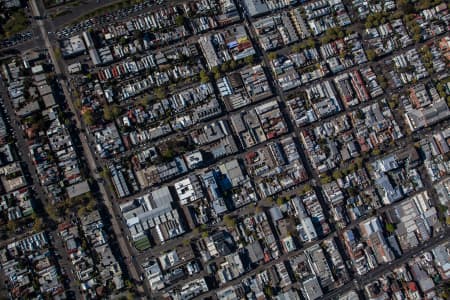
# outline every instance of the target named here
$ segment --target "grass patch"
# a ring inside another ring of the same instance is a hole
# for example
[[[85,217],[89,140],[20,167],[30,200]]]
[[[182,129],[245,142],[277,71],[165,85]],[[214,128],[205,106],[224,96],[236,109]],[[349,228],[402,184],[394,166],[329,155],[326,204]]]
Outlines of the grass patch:
[[[143,251],[149,249],[151,245],[150,246],[150,242],[147,236],[144,236],[138,240],[134,241],[134,245],[137,250],[139,251]]]
[[[11,37],[15,34],[25,30],[27,28],[28,24],[28,20],[24,12],[20,10],[21,11],[14,12],[10,17],[8,21],[4,24],[3,28],[5,33],[7,37]]]

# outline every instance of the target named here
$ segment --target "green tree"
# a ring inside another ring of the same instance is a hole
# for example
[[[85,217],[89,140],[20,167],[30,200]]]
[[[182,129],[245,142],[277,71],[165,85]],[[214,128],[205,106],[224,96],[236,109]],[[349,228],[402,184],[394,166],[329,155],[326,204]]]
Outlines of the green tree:
[[[211,70],[214,75],[214,77],[217,81],[221,76],[220,71],[218,67],[216,66],[211,69],[213,70]]]
[[[381,150],[377,148],[374,148],[372,151],[372,155],[375,155],[376,156],[381,154]]]
[[[109,169],[106,167],[105,167],[101,170],[100,174],[103,179],[107,179],[109,178],[111,174]]]
[[[113,115],[111,107],[108,105],[104,105],[103,110],[103,117],[106,121],[110,121],[113,120]]]
[[[33,231],[35,232],[39,232],[43,230],[43,223],[42,218],[35,218],[35,219],[33,227]]]
[[[410,14],[414,13],[415,9],[414,8],[414,4],[409,0],[398,0],[397,2],[397,6],[399,10],[403,12],[405,14]]]
[[[77,110],[81,110],[82,108],[82,103],[81,99],[77,97],[73,102],[74,106]]]
[[[140,98],[138,103],[143,106],[146,107],[150,104],[151,101],[149,96],[148,95],[144,95],[146,96],[143,96]]]
[[[133,300],[135,299],[135,295],[130,291],[127,291],[126,295],[126,299],[129,300]]]
[[[82,116],[83,116],[83,119],[86,125],[91,126],[95,124],[94,115],[93,117],[93,112],[90,110],[88,110],[84,112]]]
[[[301,51],[301,49],[300,45],[296,44],[297,45],[292,46],[291,51],[293,53],[297,53]]]
[[[282,206],[285,202],[284,198],[280,197],[278,197],[277,200],[277,204],[278,206]]]
[[[335,170],[332,175],[332,177],[336,180],[342,178],[343,175],[341,171],[339,170]]]
[[[170,160],[174,158],[175,154],[174,150],[173,149],[168,147],[169,148],[164,149],[161,154],[162,156],[165,160]]]
[[[385,77],[381,74],[376,77],[376,78],[378,82],[379,83],[381,88],[384,90],[387,88],[387,83]]]
[[[7,223],[7,228],[10,233],[12,233],[16,231],[17,227],[17,225],[15,221],[13,220],[9,220]]]
[[[234,60],[233,59],[230,63],[230,68],[231,70],[235,70],[237,67],[238,66],[236,61]]]
[[[358,168],[358,169],[362,168],[363,163],[363,159],[361,157],[357,157],[359,158],[356,158],[354,162]]]
[[[367,58],[369,61],[373,61],[376,57],[376,54],[374,50],[372,49],[367,49],[366,52]]]
[[[303,185],[301,192],[303,194],[307,193],[311,191],[312,191],[312,186],[308,184],[304,184],[306,185]]]
[[[330,177],[326,175],[324,175],[324,176],[320,178],[321,185],[322,184],[326,184],[331,182],[332,181],[331,177]]]
[[[87,210],[85,206],[82,206],[78,209],[77,214],[79,218],[80,216],[80,218],[84,216],[85,214],[86,216]]]
[[[394,233],[395,231],[395,226],[391,223],[387,223],[386,226],[386,231],[390,233]]]
[[[87,211],[91,212],[95,210],[96,206],[96,200],[92,198],[93,199],[90,199],[86,207]]]
[[[55,56],[56,59],[60,59],[61,57],[61,51],[59,47],[54,47],[53,49]]]
[[[133,35],[134,39],[138,39],[138,40],[142,39],[142,31],[138,30],[134,30],[136,31],[133,31]]]
[[[306,44],[308,48],[314,48],[316,43],[314,39],[313,38],[309,38],[305,41],[305,45]]]
[[[275,52],[270,52],[268,55],[269,60],[273,60],[277,58],[277,53]]]
[[[175,20],[175,22],[177,26],[181,26],[185,24],[185,17],[182,15],[178,15]]]
[[[210,79],[205,70],[201,70],[199,74],[201,83],[206,83],[210,81]]]
[[[225,225],[230,228],[234,228],[236,226],[236,222],[234,218],[229,215],[225,215],[223,219]]]
[[[154,92],[157,99],[161,100],[165,98],[166,96],[166,92],[164,88],[160,87],[156,88]]]
[[[244,58],[245,63],[251,65],[254,63],[254,59],[253,55],[249,56],[248,56]]]
[[[271,286],[267,285],[266,287],[265,285],[264,291],[265,295],[270,298],[274,297],[273,296],[273,288]]]
[[[111,109],[111,111],[113,118],[118,118],[122,114],[122,110],[121,107],[116,104],[114,104]]]
[[[229,65],[228,62],[224,62],[221,66],[221,72],[224,73],[228,72],[230,68],[229,69]]]
[[[58,216],[57,209],[54,205],[50,205],[46,207],[46,211],[48,216],[54,221],[56,221],[58,220]]]

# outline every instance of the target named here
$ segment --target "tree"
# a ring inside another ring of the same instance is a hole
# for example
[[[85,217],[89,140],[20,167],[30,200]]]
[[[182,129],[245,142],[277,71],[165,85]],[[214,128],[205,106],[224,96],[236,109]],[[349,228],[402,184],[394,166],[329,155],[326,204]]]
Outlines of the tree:
[[[233,59],[230,63],[230,68],[231,70],[235,70],[237,67],[237,62],[234,60]]]
[[[81,110],[82,106],[82,102],[80,98],[76,98],[73,103],[75,108],[78,110]]]
[[[217,81],[221,76],[220,71],[218,67],[216,66],[211,69],[213,70],[211,70],[214,75],[214,77]]]
[[[392,100],[388,101],[388,105],[391,110],[395,109],[397,106],[397,101],[393,100],[395,99],[390,99]]]
[[[342,178],[343,175],[341,171],[339,170],[335,170],[332,175],[332,177],[336,180]]]
[[[273,60],[277,58],[277,53],[275,52],[270,52],[268,55],[269,60]]]
[[[226,226],[230,228],[234,228],[236,226],[236,222],[235,219],[228,215],[225,215],[223,219],[224,222]]]
[[[7,228],[10,233],[11,231],[11,233],[16,231],[17,227],[17,225],[15,221],[13,220],[9,220],[7,224]]]
[[[325,175],[321,178],[320,179],[321,184],[326,184],[331,182],[332,181],[331,177],[330,177],[326,175]]]
[[[132,300],[135,299],[135,295],[130,291],[127,291],[126,295],[126,299],[128,300]]]
[[[387,88],[387,83],[385,77],[381,74],[376,77],[376,78],[379,83],[381,88],[384,90]]]
[[[87,211],[92,212],[90,211],[94,211],[96,207],[96,203],[95,199],[90,199],[86,207]]]
[[[142,39],[142,31],[138,30],[134,30],[136,31],[133,31],[133,35],[134,39],[140,39],[138,40]]]
[[[221,66],[221,72],[224,73],[228,72],[229,70],[229,66],[227,62],[224,62]]]
[[[128,279],[127,278],[124,282],[125,285],[127,289],[130,289],[134,287],[132,282]]]
[[[150,97],[147,95],[144,96],[140,98],[138,103],[143,106],[146,107],[150,104]]]
[[[50,205],[46,207],[46,211],[48,216],[53,220],[56,221],[58,220],[57,209],[55,206],[51,205]]]
[[[61,52],[59,47],[54,47],[54,51],[55,57],[56,59],[60,59],[61,57]]]
[[[376,148],[372,150],[372,155],[375,155],[376,156],[381,154],[381,150],[377,148]]]
[[[93,112],[90,110],[88,110],[84,112],[82,116],[83,116],[83,119],[86,124],[86,125],[91,126],[95,124],[94,115],[93,117]]]
[[[399,10],[403,12],[405,14],[409,14],[414,13],[414,6],[410,0],[398,0],[397,2],[397,6]]]
[[[355,164],[358,168],[359,169],[362,167],[363,163],[363,159],[361,157],[357,157],[359,158],[356,158],[354,162]]]
[[[199,74],[201,83],[206,83],[210,81],[210,79],[205,70],[201,70]]]
[[[267,297],[272,298],[273,296],[273,288],[271,286],[267,285],[264,289],[264,292]]]
[[[86,214],[87,212],[87,210],[85,206],[82,206],[78,209],[77,214],[79,218],[80,216],[80,218]]]
[[[121,107],[116,104],[114,104],[111,109],[112,114],[113,118],[117,118],[121,115],[122,111]]]
[[[305,45],[306,44],[308,48],[314,48],[315,46],[315,41],[314,39],[310,37],[311,38],[309,38],[305,41]]]
[[[103,116],[104,120],[109,121],[113,120],[113,114],[110,106],[109,105],[105,105],[103,108]]]
[[[309,192],[312,191],[312,186],[308,184],[305,184],[302,188],[301,193],[304,194]]]
[[[169,160],[173,159],[173,158],[175,155],[175,153],[173,149],[171,148],[167,148],[163,150],[161,154],[162,156],[165,160]]]
[[[395,226],[393,224],[389,223],[387,223],[386,226],[386,231],[390,233],[394,233],[395,231]]]
[[[301,48],[298,44],[293,46],[292,45],[291,52],[296,53],[300,52],[301,50]]]
[[[182,15],[178,15],[175,20],[175,22],[177,26],[181,26],[185,24],[185,17]]]
[[[356,118],[360,119],[358,120],[363,120],[365,119],[365,115],[363,111],[360,109],[359,108],[356,112]]]
[[[252,65],[254,63],[254,59],[253,55],[252,55],[245,57],[244,60],[246,64]]]
[[[373,61],[376,57],[376,54],[374,50],[372,49],[367,49],[366,52],[367,57],[369,61]]]
[[[35,219],[33,227],[33,231],[35,232],[39,232],[43,230],[43,223],[42,218],[35,218]]]
[[[284,202],[284,198],[280,197],[278,197],[277,200],[277,205],[279,206],[283,205],[285,201]]]
[[[166,92],[163,87],[159,87],[157,88],[156,88],[154,92],[156,97],[160,100],[164,99],[166,96]]]
[[[102,169],[100,173],[100,174],[103,179],[108,179],[110,176],[110,170],[106,167]]]

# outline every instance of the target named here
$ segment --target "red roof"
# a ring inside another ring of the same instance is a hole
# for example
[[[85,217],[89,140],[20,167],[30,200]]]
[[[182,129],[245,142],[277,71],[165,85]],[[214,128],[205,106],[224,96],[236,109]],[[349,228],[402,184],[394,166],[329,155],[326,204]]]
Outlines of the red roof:
[[[416,292],[417,290],[417,286],[415,282],[410,282],[408,283],[408,287],[412,292]]]

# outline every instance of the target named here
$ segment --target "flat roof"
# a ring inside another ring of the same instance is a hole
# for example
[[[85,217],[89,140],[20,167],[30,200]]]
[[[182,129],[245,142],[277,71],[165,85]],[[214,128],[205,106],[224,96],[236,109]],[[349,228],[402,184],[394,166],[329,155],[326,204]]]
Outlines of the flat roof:
[[[86,179],[85,181],[80,182],[70,186],[66,188],[69,198],[71,198],[71,199],[84,194],[90,191],[90,188],[88,183]]]

